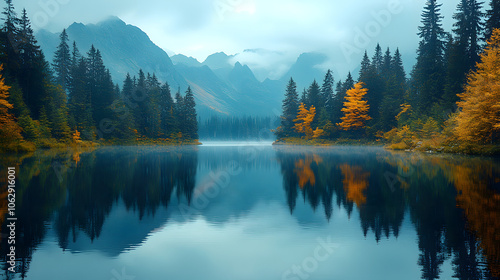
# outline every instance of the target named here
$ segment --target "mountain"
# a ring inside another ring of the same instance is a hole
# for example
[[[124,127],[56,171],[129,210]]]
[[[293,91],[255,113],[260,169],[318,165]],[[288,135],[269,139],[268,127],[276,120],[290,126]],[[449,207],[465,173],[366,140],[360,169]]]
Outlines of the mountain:
[[[327,71],[321,68],[321,65],[325,63],[328,59],[326,55],[319,53],[302,53],[299,57],[295,63],[285,75],[284,74],[280,80],[285,85],[292,77],[297,84],[297,90],[300,94],[304,88],[308,88],[314,79],[320,84],[321,84]]]
[[[199,67],[203,66],[198,60],[192,57],[188,57],[184,55],[180,54],[179,54],[172,56],[171,59],[174,65],[183,64],[186,66],[193,67]]]
[[[234,56],[229,56],[224,53],[217,53],[210,56],[202,63],[193,58],[182,55],[176,55],[170,58],[166,52],[151,41],[147,34],[137,27],[127,24],[118,18],[114,17],[99,23],[86,25],[79,23],[74,23],[66,29],[71,43],[75,41],[81,53],[86,53],[92,45],[101,51],[104,63],[109,68],[115,83],[122,85],[127,73],[136,76],[140,69],[147,73],[155,73],[161,82],[168,82],[171,88],[172,96],[178,89],[183,93],[190,85],[196,98],[198,114],[202,119],[215,114],[220,114],[232,116],[253,115],[274,115],[273,110],[280,108],[283,92],[271,90],[257,80],[248,66],[244,66],[238,63],[234,65],[231,61]],[[52,61],[59,41],[59,34],[41,30],[36,35],[48,61]]]
[[[203,64],[209,67],[214,70],[225,68],[229,68],[233,66],[229,60],[235,56],[229,56],[227,55],[223,52],[218,52],[207,57]]]
[[[86,53],[90,48],[93,45],[100,50],[105,64],[110,70],[112,76],[115,83],[122,84],[128,71],[131,75],[137,74],[141,68],[145,72],[155,73],[160,81],[167,82],[173,88],[187,88],[187,84],[183,77],[177,73],[172,62],[166,52],[152,42],[146,33],[134,26],[128,25],[118,18],[114,17],[99,23],[86,25],[79,23],[74,23],[66,29],[71,43],[75,41],[81,53]],[[37,38],[49,61],[52,61],[54,53],[59,42],[58,34],[54,34],[43,30],[36,34]]]
[[[227,82],[229,82],[227,78],[229,74],[233,68],[234,65],[231,63],[231,59],[235,56],[229,56],[224,53],[225,52],[220,52],[211,55],[207,57],[205,61],[202,64],[207,66],[211,68],[218,77]]]

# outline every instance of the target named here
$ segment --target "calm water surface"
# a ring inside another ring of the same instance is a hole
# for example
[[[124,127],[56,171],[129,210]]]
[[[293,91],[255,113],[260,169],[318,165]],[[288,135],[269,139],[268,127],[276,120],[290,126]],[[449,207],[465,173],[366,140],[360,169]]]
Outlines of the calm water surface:
[[[17,274],[7,273],[7,223],[4,218],[7,208],[5,187],[1,189],[0,202],[2,229],[0,278],[40,280],[144,280],[167,279],[185,280],[350,279],[497,279],[500,275],[500,160],[493,158],[394,153],[375,147],[280,147],[212,144],[198,147],[107,147],[92,151],[40,152],[30,157],[0,155],[0,185],[5,186],[7,166],[17,166],[16,238]]]

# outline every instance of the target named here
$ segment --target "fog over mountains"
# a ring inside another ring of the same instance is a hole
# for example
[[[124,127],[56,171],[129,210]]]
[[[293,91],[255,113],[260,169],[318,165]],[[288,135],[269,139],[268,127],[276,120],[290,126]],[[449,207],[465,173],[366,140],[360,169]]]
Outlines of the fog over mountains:
[[[170,57],[166,52],[151,41],[147,34],[137,27],[127,24],[117,17],[113,17],[96,24],[88,24],[74,23],[66,29],[71,43],[76,42],[80,52],[86,53],[92,45],[100,50],[105,64],[110,70],[114,82],[121,87],[127,73],[136,76],[140,69],[147,73],[155,73],[159,80],[169,83],[173,96],[178,89],[183,93],[189,85],[194,92],[200,117],[205,118],[213,114],[233,116],[251,115],[268,116],[279,115],[281,110],[281,101],[284,95],[286,83],[292,77],[296,80],[299,93],[315,79],[321,84],[325,71],[318,67],[327,60],[327,56],[317,53],[303,53],[286,73],[279,80],[263,79],[259,80],[248,66],[235,61],[235,57],[221,52],[208,56],[205,61],[200,62],[194,58],[179,54]],[[56,48],[60,41],[58,33],[52,33],[45,30],[39,30],[36,35],[39,42],[48,60],[52,61]],[[247,50],[244,52],[255,52],[260,50]]]

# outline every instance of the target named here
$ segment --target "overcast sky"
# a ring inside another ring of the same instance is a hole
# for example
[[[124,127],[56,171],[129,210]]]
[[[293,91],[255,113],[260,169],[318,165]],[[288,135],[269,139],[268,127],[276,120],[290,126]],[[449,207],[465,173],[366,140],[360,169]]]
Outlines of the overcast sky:
[[[170,53],[180,53],[197,58],[201,62],[210,54],[222,51],[228,54],[242,53],[246,49],[259,49],[259,53],[248,53],[239,55],[237,59],[255,69],[268,69],[271,76],[278,76],[286,70],[301,52],[318,51],[328,54],[330,61],[322,67],[335,69],[342,74],[357,65],[364,49],[368,49],[371,57],[375,43],[380,42],[383,47],[400,48],[406,60],[413,62],[418,41],[417,27],[420,23],[420,16],[425,0],[290,0],[142,0],[17,0],[13,2],[19,11],[25,6],[36,30],[44,28],[54,32],[59,32],[73,22],[94,23],[113,15],[119,17],[127,23],[137,26],[147,33],[156,44]],[[444,24],[448,31],[451,27],[452,21],[451,16],[456,7],[456,1],[447,0],[443,2],[442,13],[445,17]]]

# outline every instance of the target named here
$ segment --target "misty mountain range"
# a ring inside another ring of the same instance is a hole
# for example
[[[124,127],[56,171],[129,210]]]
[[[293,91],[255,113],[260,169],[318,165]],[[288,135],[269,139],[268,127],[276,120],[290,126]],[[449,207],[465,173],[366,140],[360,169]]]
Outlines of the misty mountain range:
[[[327,56],[317,53],[303,53],[284,76],[278,80],[267,79],[262,82],[257,79],[252,71],[248,66],[234,61],[234,57],[221,52],[210,55],[202,63],[193,58],[180,54],[170,57],[166,52],[151,41],[147,34],[137,27],[127,24],[117,17],[113,17],[97,24],[90,24],[74,23],[66,29],[71,43],[75,41],[81,53],[86,53],[92,45],[100,50],[105,64],[109,68],[114,82],[121,86],[127,74],[136,75],[141,68],[144,72],[155,73],[159,80],[169,83],[173,96],[178,89],[183,93],[189,85],[194,93],[197,104],[198,116],[205,118],[214,114],[232,116],[252,115],[263,116],[279,115],[281,111],[281,101],[284,95],[286,83],[292,77],[296,80],[299,93],[315,79],[321,84],[325,72],[318,67],[326,61]],[[54,33],[44,30],[39,30],[36,35],[39,42],[48,60],[52,61],[57,47],[60,41],[58,33]]]

